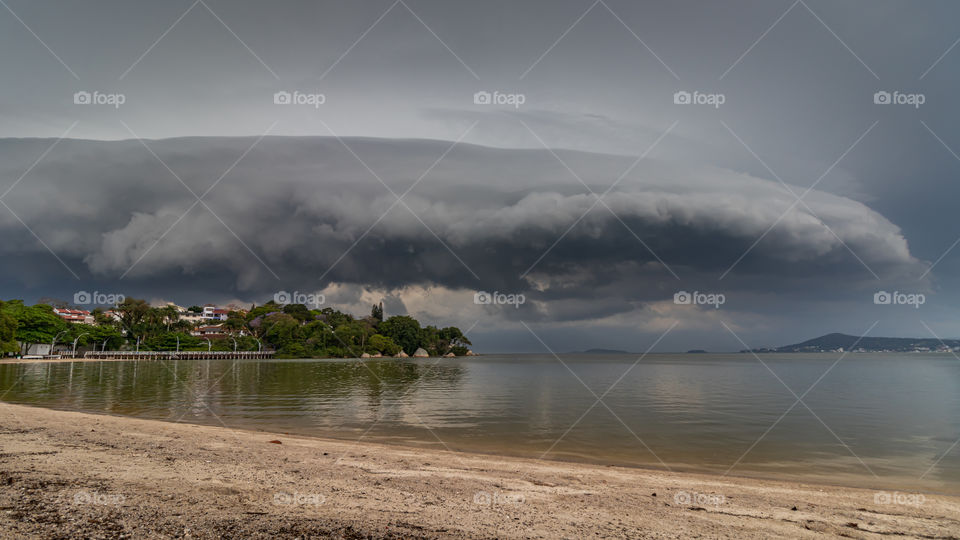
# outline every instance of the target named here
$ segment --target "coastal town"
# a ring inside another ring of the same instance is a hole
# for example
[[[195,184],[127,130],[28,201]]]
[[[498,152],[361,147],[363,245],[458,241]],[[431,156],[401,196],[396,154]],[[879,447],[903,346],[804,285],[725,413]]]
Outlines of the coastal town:
[[[408,314],[384,318],[382,303],[372,306],[369,315],[357,317],[332,308],[308,309],[304,304],[268,302],[243,306],[236,304],[221,306],[209,304],[184,307],[171,302],[151,304],[144,300],[124,298],[115,305],[88,309],[54,299],[27,306],[22,300],[0,301],[0,354],[25,358],[190,358],[223,357],[227,352],[237,357],[273,358],[408,358],[473,356],[469,339],[455,326],[439,328],[431,325],[423,326]]]

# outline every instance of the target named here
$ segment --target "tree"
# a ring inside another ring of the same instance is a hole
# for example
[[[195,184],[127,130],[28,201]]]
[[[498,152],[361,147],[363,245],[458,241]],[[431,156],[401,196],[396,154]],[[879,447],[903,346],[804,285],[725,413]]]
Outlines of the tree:
[[[228,318],[221,326],[230,333],[237,333],[246,328],[246,321],[239,312],[232,311],[228,313]]]
[[[383,305],[381,301],[378,305],[373,305],[371,313],[371,316],[379,322],[383,322]]]
[[[400,347],[390,338],[380,334],[374,334],[369,338],[366,352],[377,352],[391,356],[399,352]]]
[[[264,335],[264,339],[275,346],[279,350],[297,341],[298,336],[297,331],[300,327],[300,323],[288,314],[278,313],[266,317],[263,321],[263,325],[266,329]]]
[[[165,322],[167,331],[169,331],[171,325],[179,321],[180,315],[178,310],[175,306],[169,305],[162,308],[159,308],[161,313],[162,313],[164,322]]]
[[[389,338],[396,344],[409,354],[413,354],[420,345],[420,334],[421,330],[419,322],[414,318],[407,316],[393,316],[382,322],[378,327],[379,334]]]
[[[7,313],[3,312],[3,308],[4,302],[0,301],[0,355],[4,355],[8,353],[16,353],[19,349],[16,340],[16,336],[18,325],[17,320],[12,316]]]
[[[302,304],[288,304],[283,307],[283,312],[291,316],[301,322],[305,322],[314,318],[313,316],[306,306]]]
[[[2,311],[14,319],[17,325],[15,339],[23,343],[50,343],[59,333],[68,329],[69,324],[53,312],[53,308],[44,304],[37,304],[33,306],[25,306],[22,300],[12,300],[3,303]]]
[[[123,302],[118,305],[115,310],[120,316],[120,322],[128,330],[136,335],[147,333],[152,322],[151,309],[147,301],[133,298],[125,298]]]

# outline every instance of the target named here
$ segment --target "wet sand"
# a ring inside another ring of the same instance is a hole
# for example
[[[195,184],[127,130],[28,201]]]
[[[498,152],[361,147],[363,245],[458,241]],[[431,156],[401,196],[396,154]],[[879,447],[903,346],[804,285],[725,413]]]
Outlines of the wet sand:
[[[957,538],[960,533],[960,497],[891,492],[522,459],[358,443],[0,404],[0,538],[132,537],[137,538],[636,538],[721,537],[739,538],[888,537]]]

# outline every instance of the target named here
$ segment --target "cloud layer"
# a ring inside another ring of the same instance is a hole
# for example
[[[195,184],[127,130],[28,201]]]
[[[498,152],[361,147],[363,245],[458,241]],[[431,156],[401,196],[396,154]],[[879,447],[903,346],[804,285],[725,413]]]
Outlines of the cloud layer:
[[[10,191],[4,202],[82,279],[114,284],[115,288],[150,287],[156,296],[171,297],[191,286],[225,297],[260,299],[276,290],[319,290],[334,284],[356,285],[390,292],[406,288],[522,292],[532,301],[506,316],[554,320],[586,320],[606,317],[670,298],[678,290],[722,290],[733,298],[756,299],[769,295],[838,296],[878,285],[873,273],[887,282],[917,278],[926,267],[913,257],[898,227],[860,202],[814,190],[797,203],[805,189],[724,169],[570,151],[506,150],[439,141],[309,137],[269,137],[257,143],[255,138],[185,138],[144,142],[159,158],[138,141],[63,141]],[[1,255],[42,261],[47,249],[9,212],[0,212]],[[53,140],[3,140],[0,149],[4,178],[18,178]],[[50,282],[71,277],[61,266],[51,271],[49,253],[42,271]],[[37,279],[38,269],[20,264],[13,273],[24,283]]]

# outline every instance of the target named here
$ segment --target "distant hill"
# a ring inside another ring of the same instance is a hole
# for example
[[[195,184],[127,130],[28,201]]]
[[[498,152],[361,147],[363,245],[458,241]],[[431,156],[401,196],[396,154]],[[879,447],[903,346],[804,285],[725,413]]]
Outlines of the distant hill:
[[[950,339],[941,341],[935,338],[860,337],[838,333],[832,333],[799,343],[771,349],[755,349],[754,352],[824,352],[841,350],[848,351],[852,349],[874,352],[922,352],[960,348],[960,340]]]

